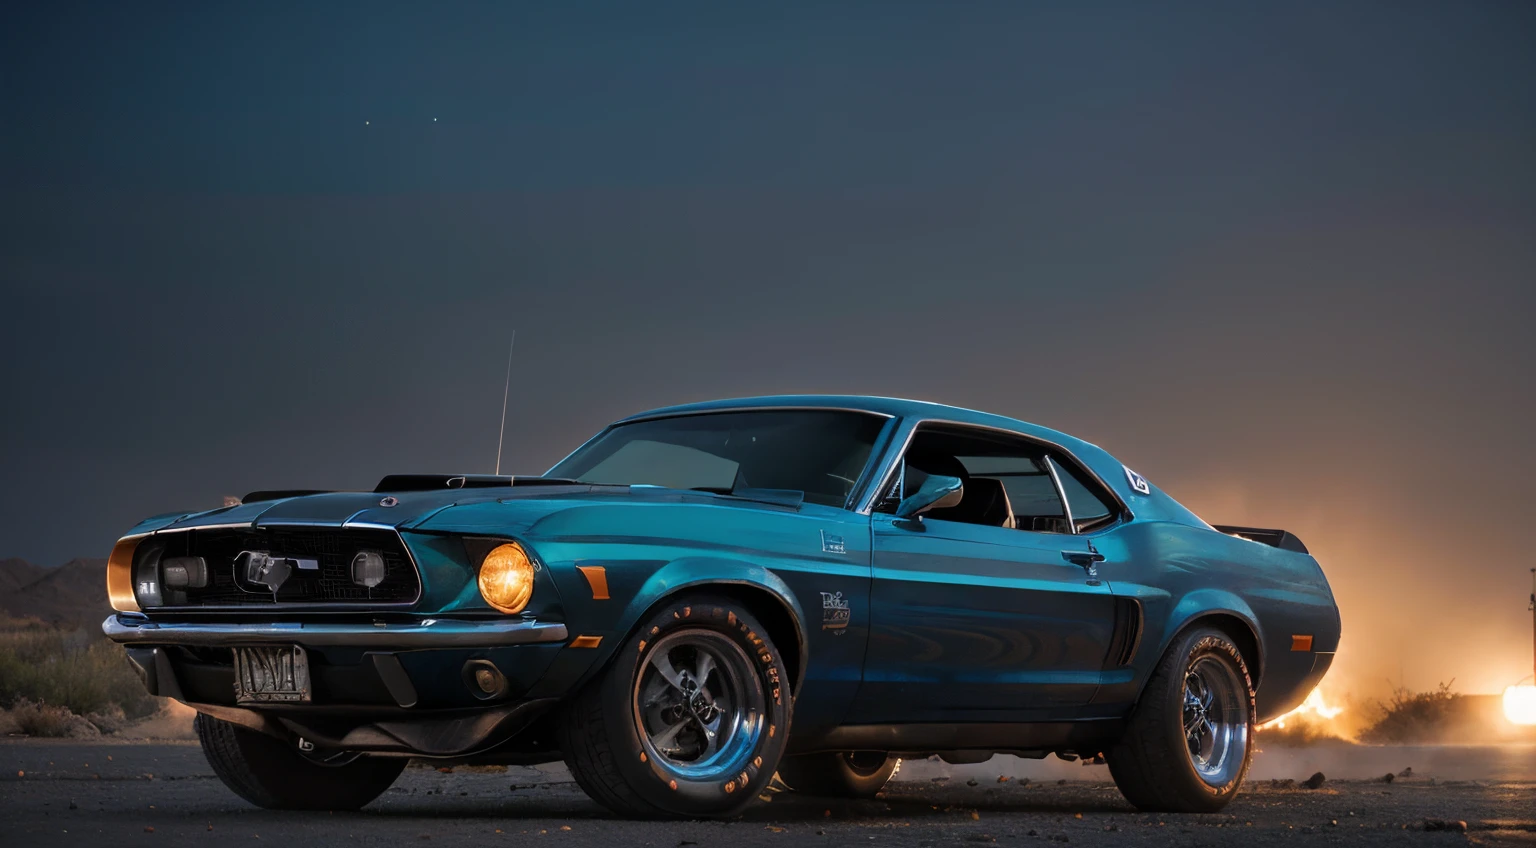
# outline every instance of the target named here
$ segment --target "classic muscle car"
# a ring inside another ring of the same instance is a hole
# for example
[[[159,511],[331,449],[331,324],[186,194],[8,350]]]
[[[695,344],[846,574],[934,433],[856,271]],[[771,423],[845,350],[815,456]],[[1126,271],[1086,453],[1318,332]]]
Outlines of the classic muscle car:
[[[410,759],[528,765],[563,759],[590,797],[623,816],[727,816],[741,809],[777,774],[795,791],[848,796],[873,796],[905,757],[936,755],[952,763],[978,763],[1001,751],[1025,757],[1103,758],[1127,799],[1142,810],[1216,811],[1233,798],[1250,764],[1255,724],[1295,708],[1326,673],[1341,635],[1337,607],[1319,565],[1295,536],[1280,530],[1211,526],[1100,448],[1049,429],[994,415],[920,402],[864,397],[781,397],[701,403],[643,413],[608,426],[541,476],[414,475],[385,477],[373,492],[260,491],[227,508],[146,519],[115,545],[110,559],[108,636],[123,644],[150,692],[192,705],[205,754],[222,781],[248,801],[271,808],[358,808],[383,793]]]

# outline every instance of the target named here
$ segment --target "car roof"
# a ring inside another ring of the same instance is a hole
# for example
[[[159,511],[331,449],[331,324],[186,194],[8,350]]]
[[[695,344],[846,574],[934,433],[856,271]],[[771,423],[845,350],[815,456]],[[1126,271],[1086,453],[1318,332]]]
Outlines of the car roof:
[[[1175,521],[1196,526],[1209,527],[1200,518],[1151,483],[1149,492],[1133,491],[1128,484],[1129,469],[1113,456],[1098,446],[1056,430],[1016,419],[970,409],[925,401],[885,397],[850,395],[784,395],[714,400],[659,408],[620,419],[616,424],[646,419],[732,410],[785,408],[854,410],[902,419],[934,420],[995,428],[1016,433],[1055,445],[1073,455],[1090,469],[1126,503],[1138,517]]]
[[[627,417],[616,423],[649,418],[743,409],[800,408],[855,410],[904,419],[930,419],[1004,429],[1056,444],[1075,454],[1094,445],[1056,430],[1004,416],[932,402],[897,398],[851,395],[784,395],[715,400],[660,408]]]

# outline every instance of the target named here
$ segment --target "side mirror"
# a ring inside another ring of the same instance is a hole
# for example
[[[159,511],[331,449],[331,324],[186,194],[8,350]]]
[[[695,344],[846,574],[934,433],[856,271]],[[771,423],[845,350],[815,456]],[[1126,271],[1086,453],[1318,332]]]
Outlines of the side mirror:
[[[903,499],[898,506],[895,513],[898,518],[914,518],[927,511],[934,509],[951,507],[959,504],[963,497],[963,483],[960,478],[948,476],[930,475],[924,481],[916,492]]]

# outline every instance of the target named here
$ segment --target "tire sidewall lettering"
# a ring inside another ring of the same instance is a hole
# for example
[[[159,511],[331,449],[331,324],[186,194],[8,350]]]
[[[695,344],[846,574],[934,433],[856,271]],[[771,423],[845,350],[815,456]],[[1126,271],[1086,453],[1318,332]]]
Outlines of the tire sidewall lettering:
[[[1214,786],[1204,780],[1186,756],[1184,760],[1184,776],[1204,793],[1216,798],[1226,797],[1235,794],[1246,777],[1251,761],[1254,738],[1256,705],[1251,676],[1239,650],[1228,637],[1209,631],[1199,631],[1190,635],[1186,648],[1182,651],[1181,678],[1177,685],[1170,687],[1169,697],[1173,700],[1171,715],[1182,716],[1184,686],[1182,677],[1199,659],[1214,656],[1231,665],[1246,692],[1245,707],[1248,734],[1243,754],[1244,762],[1232,779],[1219,786]],[[1175,739],[1175,744],[1182,747],[1187,745],[1182,735],[1182,724],[1178,723],[1170,731]]]
[[[701,813],[716,812],[724,799],[738,800],[743,807],[772,780],[773,768],[764,770],[763,765],[776,764],[784,746],[789,719],[783,691],[781,663],[766,641],[754,631],[750,612],[733,604],[703,602],[693,599],[662,607],[626,644],[619,655],[630,658],[604,680],[604,701],[612,739],[621,740],[625,752],[615,751],[621,769],[630,775],[634,790],[659,807],[687,814],[689,807],[698,807]],[[710,780],[692,779],[668,770],[654,757],[646,756],[631,704],[632,688],[654,644],[669,634],[684,629],[714,630],[738,646],[749,660],[765,699],[761,719],[764,724],[742,770]]]

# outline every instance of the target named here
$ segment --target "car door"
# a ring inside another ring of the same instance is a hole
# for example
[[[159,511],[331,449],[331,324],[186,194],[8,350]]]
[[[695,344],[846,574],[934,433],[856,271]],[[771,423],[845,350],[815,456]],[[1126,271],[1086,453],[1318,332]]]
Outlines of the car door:
[[[877,512],[872,518],[872,574],[869,641],[862,684],[850,715],[853,721],[872,723],[926,721],[1026,721],[1068,716],[1093,700],[1113,631],[1114,599],[1094,572],[1096,555],[1087,539],[1069,532],[1050,532],[970,523],[931,516],[907,519]],[[968,444],[964,432],[945,431],[944,453],[952,455],[966,449],[997,454],[1014,450],[1023,458],[1043,451],[1031,443],[1016,444],[988,433],[982,444]],[[1009,490],[1034,503],[1033,513],[1016,516],[1022,526],[1070,530],[1070,523],[1047,514],[1043,495],[1020,485]],[[1041,474],[1051,473],[1042,459],[1036,464]],[[920,432],[911,449],[924,444]],[[1059,483],[1048,482],[1059,495]]]

